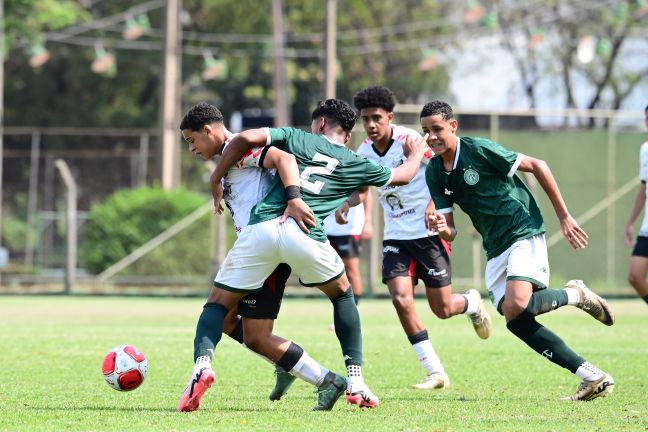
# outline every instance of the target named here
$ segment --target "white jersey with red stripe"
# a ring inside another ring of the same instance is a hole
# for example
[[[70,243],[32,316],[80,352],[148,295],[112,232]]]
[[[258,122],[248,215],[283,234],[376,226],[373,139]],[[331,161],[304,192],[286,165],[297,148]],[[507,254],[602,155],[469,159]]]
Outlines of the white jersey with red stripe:
[[[425,168],[434,154],[429,148],[422,161],[421,166],[415,177],[408,185],[400,186],[384,186],[378,188],[379,199],[384,211],[384,240],[407,240],[423,238],[429,235],[425,222],[425,211],[431,198],[425,179]],[[392,125],[392,140],[384,153],[380,153],[374,146],[373,141],[368,138],[358,147],[357,153],[385,167],[395,168],[403,164],[406,159],[402,147],[408,135],[421,138],[419,133],[411,129],[402,126]]]
[[[648,183],[648,140],[642,144],[640,151],[640,180],[645,183]],[[648,187],[646,190],[646,201],[644,211],[644,215],[639,235],[644,236],[648,236]]]
[[[244,153],[232,168],[229,169],[222,181],[224,192],[223,198],[234,220],[234,225],[237,236],[243,228],[248,225],[251,210],[261,199],[264,196],[273,177],[273,171],[267,170],[259,166],[259,159],[262,153],[263,147],[251,149]],[[224,144],[226,145],[231,141],[229,140]]]

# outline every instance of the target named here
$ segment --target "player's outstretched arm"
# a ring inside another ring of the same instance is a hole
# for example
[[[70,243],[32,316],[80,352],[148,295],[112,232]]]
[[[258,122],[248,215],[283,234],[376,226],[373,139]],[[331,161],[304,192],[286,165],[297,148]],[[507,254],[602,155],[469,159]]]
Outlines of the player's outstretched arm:
[[[300,176],[298,166],[294,156],[275,147],[269,147],[266,152],[263,162],[263,167],[276,169],[286,189],[287,203],[287,208],[280,220],[281,224],[289,217],[293,218],[305,233],[310,233],[308,226],[316,227],[316,220],[313,212],[307,204],[301,199],[300,188]]]
[[[393,177],[389,184],[397,186],[409,184],[409,183],[415,176],[420,168],[422,159],[428,147],[427,146],[426,142],[428,135],[427,133],[424,137],[418,136],[408,135],[406,141],[403,145],[403,149],[404,153],[407,157],[406,161],[401,165],[392,170]]]
[[[588,243],[588,235],[578,224],[569,212],[554,177],[545,161],[524,155],[518,169],[524,172],[529,172],[533,174],[549,198],[553,206],[561,225],[563,235],[574,249],[585,248]]]

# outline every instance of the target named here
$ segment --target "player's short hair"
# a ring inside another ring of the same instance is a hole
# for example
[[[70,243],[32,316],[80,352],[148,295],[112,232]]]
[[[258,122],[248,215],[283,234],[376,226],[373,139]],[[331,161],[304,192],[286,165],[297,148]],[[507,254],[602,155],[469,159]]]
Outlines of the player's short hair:
[[[354,96],[353,101],[357,110],[361,110],[365,108],[381,108],[387,112],[393,112],[396,102],[394,95],[389,88],[382,86],[372,86],[358,91]]]
[[[438,100],[426,103],[423,107],[420,114],[420,118],[437,115],[441,115],[444,120],[448,120],[453,118],[454,116],[452,107],[448,103]]]
[[[356,111],[345,101],[338,99],[328,99],[323,101],[319,101],[311,116],[312,120],[322,117],[325,117],[331,124],[340,126],[345,132],[349,133],[355,125],[357,117]]]
[[[648,112],[648,105],[647,105],[644,110],[644,112]]]
[[[201,102],[193,106],[186,114],[180,124],[180,130],[188,129],[192,131],[198,131],[205,125],[216,123],[223,123],[224,119],[222,113],[217,107],[205,102]]]

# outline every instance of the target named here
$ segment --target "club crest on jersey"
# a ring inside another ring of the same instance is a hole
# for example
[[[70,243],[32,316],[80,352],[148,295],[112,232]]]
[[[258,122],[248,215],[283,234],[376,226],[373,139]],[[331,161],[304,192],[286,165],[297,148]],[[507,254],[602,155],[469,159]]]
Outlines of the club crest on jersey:
[[[473,185],[477,184],[479,180],[479,176],[478,172],[471,168],[468,168],[464,173],[464,180],[467,184],[472,186]]]

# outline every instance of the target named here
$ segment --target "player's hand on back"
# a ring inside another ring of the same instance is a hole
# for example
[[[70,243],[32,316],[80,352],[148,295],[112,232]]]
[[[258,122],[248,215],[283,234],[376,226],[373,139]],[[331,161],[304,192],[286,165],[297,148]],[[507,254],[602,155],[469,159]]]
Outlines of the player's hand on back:
[[[289,217],[293,218],[297,223],[304,233],[311,233],[307,226],[316,227],[316,220],[313,212],[309,206],[300,198],[297,198],[288,200],[286,209],[278,222],[283,224],[287,219]]]
[[[574,249],[581,249],[586,247],[588,243],[588,236],[586,232],[580,227],[576,221],[570,214],[560,220],[563,235]]]

